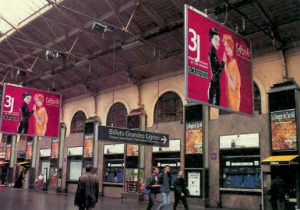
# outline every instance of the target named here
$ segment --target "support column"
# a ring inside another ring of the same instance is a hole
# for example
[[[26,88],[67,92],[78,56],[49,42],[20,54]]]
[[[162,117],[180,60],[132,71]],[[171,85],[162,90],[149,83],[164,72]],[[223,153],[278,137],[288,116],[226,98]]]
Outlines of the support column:
[[[99,122],[97,121],[95,121],[94,128],[94,141],[93,156],[93,168],[97,169],[98,167],[98,159],[99,149],[98,151],[99,146],[98,135],[98,130]]]
[[[8,185],[10,185],[12,186],[15,180],[16,174],[15,175],[16,171],[16,164],[15,166],[16,160],[16,142],[17,138],[16,135],[11,135],[11,150],[9,166],[8,173]]]
[[[138,152],[138,168],[139,166],[138,173],[138,184],[139,184],[145,181],[145,146],[141,145],[139,145]],[[144,115],[140,115],[140,129],[141,131],[145,131],[146,129],[146,116]],[[143,195],[140,191],[139,193],[139,189],[138,188],[139,196],[139,200],[144,200],[144,193]],[[141,177],[141,172],[143,169],[143,177]]]
[[[202,179],[202,187],[201,185],[202,191],[202,198],[205,204],[205,206],[207,205],[206,200],[208,193],[207,191],[209,190],[208,186],[209,180],[208,169],[209,171],[209,107],[207,106],[203,106],[202,110],[203,112],[203,133],[204,131],[203,140],[203,160]]]
[[[64,153],[64,144],[66,133],[66,125],[64,123],[60,123],[60,127],[59,142],[59,147],[58,164],[57,181],[57,192],[62,192],[63,186],[62,179],[63,171]]]
[[[296,202],[297,202],[296,204],[297,208],[295,209],[300,209],[300,167],[298,164],[296,172]]]
[[[37,163],[39,156],[40,155],[37,155],[38,150],[37,152],[38,138],[40,137],[28,137],[27,140],[28,142],[29,138],[32,138],[32,152],[31,163],[31,167],[29,171],[29,189],[34,189],[34,182],[39,171],[38,170]]]

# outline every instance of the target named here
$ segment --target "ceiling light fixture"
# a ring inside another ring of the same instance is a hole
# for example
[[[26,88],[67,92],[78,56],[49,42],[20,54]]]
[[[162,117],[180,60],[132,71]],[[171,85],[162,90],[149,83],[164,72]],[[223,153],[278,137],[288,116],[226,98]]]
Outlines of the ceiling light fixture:
[[[125,51],[139,46],[143,44],[142,43],[140,40],[134,40],[136,41],[129,42],[121,46],[122,49],[125,50]]]
[[[92,26],[92,30],[100,33],[104,33],[104,32],[108,31],[108,27],[107,26],[102,24],[98,22],[94,22]]]

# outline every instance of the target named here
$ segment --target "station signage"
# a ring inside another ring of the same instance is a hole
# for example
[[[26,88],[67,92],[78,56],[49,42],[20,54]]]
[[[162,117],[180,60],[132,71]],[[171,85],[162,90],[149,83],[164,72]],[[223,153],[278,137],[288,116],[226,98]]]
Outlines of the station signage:
[[[169,147],[169,135],[160,133],[147,132],[134,130],[104,126],[99,126],[98,129],[98,140],[120,142],[128,144],[134,144],[147,145],[163,147]]]

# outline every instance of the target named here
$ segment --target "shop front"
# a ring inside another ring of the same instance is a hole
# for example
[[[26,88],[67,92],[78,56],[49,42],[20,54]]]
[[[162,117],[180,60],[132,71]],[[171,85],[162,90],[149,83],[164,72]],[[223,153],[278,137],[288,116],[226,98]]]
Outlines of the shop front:
[[[77,188],[78,181],[82,173],[82,165],[83,147],[78,146],[80,147],[69,147],[67,153],[67,162],[66,181],[66,191],[75,193]]]
[[[108,144],[104,145],[104,151],[103,164],[104,168],[103,179],[103,196],[112,197],[110,196],[121,198],[125,188],[124,184],[125,184],[124,180],[125,176],[125,144]]]
[[[260,153],[259,133],[250,133],[248,134],[241,134],[220,136],[220,175],[220,206],[234,206],[233,199],[234,197],[244,203],[243,205],[251,199],[253,204],[248,204],[248,208],[258,208],[261,204],[261,176]]]
[[[300,153],[299,134],[300,129],[299,116],[299,108],[300,102],[299,93],[299,89],[297,85],[294,81],[289,81],[282,83],[273,85],[269,93],[269,119],[271,138],[270,145],[271,151],[271,155],[263,160],[262,159],[262,164],[267,165],[268,170],[264,170],[264,180],[266,180],[264,187],[263,199],[265,208],[271,205],[274,209],[276,207],[275,192],[273,191],[278,191],[278,187],[275,183],[279,180],[282,182],[282,186],[280,190],[284,196],[285,207],[288,209],[300,209],[300,176],[299,157]],[[278,193],[277,197],[281,196]]]
[[[297,183],[299,178],[299,174],[300,166],[299,168],[300,155],[274,155],[276,156],[271,156],[263,160],[262,159],[262,164],[270,167],[270,172],[263,172],[264,180],[269,179],[265,185],[263,196],[264,196],[263,200],[264,200],[265,209],[272,207],[272,184],[276,178],[280,178],[283,182],[284,186],[285,200],[285,205],[286,209],[295,209],[297,202]]]
[[[43,175],[44,180],[44,184],[43,188],[44,190],[48,190],[49,183],[50,179],[50,172],[51,172],[50,168],[52,168],[51,165],[51,150],[50,148],[48,149],[41,149],[40,152],[40,156],[39,154],[40,160],[39,170],[39,175]]]

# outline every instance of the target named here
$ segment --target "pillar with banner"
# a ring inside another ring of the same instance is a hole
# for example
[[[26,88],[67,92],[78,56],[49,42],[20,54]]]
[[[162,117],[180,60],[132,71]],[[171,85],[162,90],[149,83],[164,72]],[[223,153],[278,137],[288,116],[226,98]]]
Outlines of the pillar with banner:
[[[7,138],[6,143],[5,160],[9,162],[9,166],[7,170],[7,184],[8,186],[12,186],[14,182],[14,158],[15,150],[13,148],[15,147],[16,141],[16,136],[10,135],[8,135]]]
[[[144,181],[145,177],[145,149],[144,145],[128,144],[126,146],[125,169],[126,167],[125,180],[125,192],[123,195],[124,198],[135,199],[137,195],[139,200],[143,200],[143,194],[140,193],[140,186]],[[144,110],[140,108],[141,109],[135,109],[130,112],[127,116],[127,128],[134,130],[138,130],[145,131],[146,127],[146,116]]]
[[[270,198],[265,198],[271,195],[265,192],[268,191],[272,192],[273,184],[276,180],[281,179],[285,186],[285,196],[286,200],[285,204],[287,209],[293,209],[297,206],[298,210],[300,207],[300,184],[299,186],[300,178],[300,148],[299,133],[300,129],[299,120],[300,109],[299,88],[294,80],[289,81],[273,85],[268,93],[269,99],[269,114],[270,132],[271,136],[270,141],[270,147],[271,155],[263,160],[261,164],[269,166],[269,171],[262,171],[267,174],[268,174],[270,180],[268,185],[265,184],[263,190],[264,190],[264,206],[267,210],[274,202],[269,203],[268,200],[273,201],[272,195]]]
[[[63,171],[64,153],[64,142],[66,134],[66,127],[65,123],[60,123],[59,143],[58,148],[58,160],[57,177],[57,192],[61,192],[63,191],[62,188],[63,184],[62,181]]]
[[[98,130],[97,128],[99,124],[100,121],[98,117],[91,117],[85,122],[84,126],[83,145],[83,150],[82,169],[82,173],[85,173],[85,169],[87,165],[92,165],[94,169],[94,172],[96,172],[98,167],[98,141],[96,141],[97,134]]]

